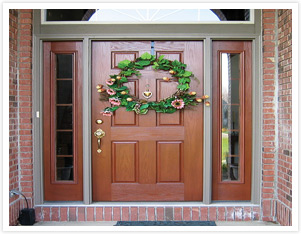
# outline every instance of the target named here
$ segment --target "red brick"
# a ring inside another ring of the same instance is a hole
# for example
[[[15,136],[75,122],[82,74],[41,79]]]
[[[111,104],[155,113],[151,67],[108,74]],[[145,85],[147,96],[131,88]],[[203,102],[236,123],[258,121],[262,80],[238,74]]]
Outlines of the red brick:
[[[208,208],[206,207],[202,207],[200,208],[201,214],[201,221],[208,221]]]
[[[59,208],[57,207],[52,207],[51,210],[51,221],[60,221],[59,218]]]
[[[221,221],[226,221],[226,212],[224,211],[226,211],[225,207],[218,207],[218,219],[216,220]]]
[[[180,207],[175,207],[174,210],[174,220],[177,221],[182,221],[183,220],[182,215],[182,208]]]
[[[130,221],[129,212],[129,207],[122,207],[122,219],[120,220],[125,221]]]
[[[148,221],[155,221],[155,211],[154,207],[148,207],[147,210],[148,217]]]
[[[119,207],[113,207],[113,221],[120,221],[121,219],[121,208]]]
[[[215,207],[209,207],[209,221],[216,221],[217,219],[217,208]]]
[[[95,221],[94,218],[94,209],[96,208],[92,207],[87,207],[87,221]]]
[[[78,220],[76,221],[85,221],[85,207],[78,207]]]
[[[242,221],[243,219],[243,208],[241,207],[235,207],[235,221]]]
[[[253,207],[253,220],[259,220],[260,218],[260,207]]]
[[[105,208],[104,213],[104,220],[107,221],[112,221],[112,207],[105,207],[104,210]]]
[[[96,207],[96,220],[94,221],[103,221],[104,220],[103,213],[103,208],[101,207]]]
[[[76,211],[76,207],[69,207],[69,221],[77,221]]]
[[[51,221],[50,216],[50,208],[48,207],[43,207],[42,211],[43,209],[43,221]]]
[[[67,211],[68,213],[68,208],[66,207],[60,207],[60,221],[68,221],[68,214]]]
[[[155,209],[157,209],[157,221],[164,221],[164,208],[163,207],[159,207]]]
[[[138,207],[133,207],[129,208],[131,209],[131,213],[130,216],[131,214],[131,219],[129,220],[134,221],[138,221]]]
[[[42,211],[41,207],[36,207],[35,209],[36,221],[38,222],[43,221],[42,212]]]
[[[200,211],[199,207],[192,207],[192,221],[199,221],[200,219]]]
[[[226,220],[229,221],[234,221],[235,219],[235,212],[233,207],[227,207],[226,210]]]
[[[138,220],[141,221],[146,221],[146,208],[144,207],[139,207],[139,216]]]
[[[191,208],[189,207],[184,207],[183,210],[183,220],[187,221],[191,221]]]
[[[269,200],[263,200],[262,202],[263,216],[270,216],[271,214],[271,201]]]

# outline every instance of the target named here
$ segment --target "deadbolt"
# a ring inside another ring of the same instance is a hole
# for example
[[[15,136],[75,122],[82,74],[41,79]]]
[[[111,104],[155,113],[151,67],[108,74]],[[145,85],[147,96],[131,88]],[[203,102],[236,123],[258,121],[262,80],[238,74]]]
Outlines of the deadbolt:
[[[102,124],[104,122],[100,119],[98,119],[94,122],[96,122],[96,124]]]

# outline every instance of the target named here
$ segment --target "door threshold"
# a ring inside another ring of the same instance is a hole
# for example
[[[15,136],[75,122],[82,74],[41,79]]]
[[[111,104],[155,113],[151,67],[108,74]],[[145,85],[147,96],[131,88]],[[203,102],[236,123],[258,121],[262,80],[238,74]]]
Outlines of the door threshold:
[[[239,206],[259,206],[258,204],[254,204],[250,202],[242,201],[231,201],[213,202],[210,204],[206,204],[202,202],[195,201],[179,202],[93,202],[90,204],[85,204],[81,201],[47,201],[42,204],[38,205],[35,205],[35,207],[49,206],[54,207],[68,206],[73,207],[71,206],[80,207],[155,207],[189,207],[206,206],[210,207],[211,206],[215,207],[224,206],[232,206],[230,207]]]

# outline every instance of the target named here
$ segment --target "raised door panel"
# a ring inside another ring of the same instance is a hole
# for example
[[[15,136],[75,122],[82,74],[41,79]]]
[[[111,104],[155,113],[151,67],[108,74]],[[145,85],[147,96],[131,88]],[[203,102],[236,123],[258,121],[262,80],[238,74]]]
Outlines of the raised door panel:
[[[176,182],[182,182],[183,180],[183,174],[182,176],[183,168],[183,143],[181,142],[157,142],[157,179],[159,183]]]
[[[118,183],[122,182],[124,183],[133,182],[131,183],[137,182],[138,166],[137,160],[138,152],[138,142],[113,142],[112,145],[112,156],[113,164],[112,162],[113,183]]]

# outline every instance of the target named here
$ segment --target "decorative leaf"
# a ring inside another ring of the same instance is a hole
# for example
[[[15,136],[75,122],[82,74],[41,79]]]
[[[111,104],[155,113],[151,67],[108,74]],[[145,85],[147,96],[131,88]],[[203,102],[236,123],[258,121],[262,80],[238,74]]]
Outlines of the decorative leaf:
[[[192,72],[188,71],[184,71],[186,72],[182,75],[185,77],[190,77],[192,74]]]
[[[158,59],[160,62],[164,57],[164,55],[161,55]]]
[[[142,106],[141,104],[140,110],[147,109],[149,106],[149,104],[143,104]]]
[[[172,65],[176,67],[176,66],[180,66],[182,63],[176,60],[175,59],[172,63]]]
[[[191,79],[190,81],[190,78],[180,78],[179,81],[180,84],[190,83]]]
[[[135,63],[136,64],[137,64],[141,66],[145,66],[150,65],[150,61],[146,60],[141,60]]]
[[[128,65],[132,62],[128,60],[124,60],[120,62],[119,61],[118,68],[122,69],[128,66]]]
[[[125,76],[130,76],[135,73],[135,70],[128,70],[126,71],[122,71],[121,73]]]
[[[140,111],[140,114],[144,114],[143,115],[147,114],[148,110],[149,109],[144,109]]]
[[[128,89],[126,86],[123,86],[119,88],[115,88],[116,91],[122,91]]]
[[[145,53],[141,55],[141,58],[145,60],[146,59],[151,59],[152,55],[151,57],[151,54],[147,53],[146,51]]]
[[[187,83],[185,84],[181,84],[177,86],[177,88],[184,91],[189,89],[189,85]]]
[[[177,109],[175,108],[170,108],[166,109],[166,112],[164,113],[173,113],[177,111]]]
[[[113,112],[117,110],[120,106],[113,106],[115,107],[111,107],[110,110]]]
[[[120,80],[120,82],[125,82],[123,83],[128,82],[128,79],[126,77],[122,77]]]

